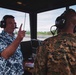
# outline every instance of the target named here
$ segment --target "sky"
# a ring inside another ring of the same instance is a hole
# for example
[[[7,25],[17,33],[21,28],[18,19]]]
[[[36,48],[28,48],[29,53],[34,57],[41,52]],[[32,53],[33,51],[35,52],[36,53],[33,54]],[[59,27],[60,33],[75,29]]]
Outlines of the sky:
[[[65,8],[60,8],[62,9],[58,9],[50,11],[39,13],[37,15],[37,27],[38,25],[37,30],[40,31],[44,31],[42,32],[46,31],[50,31],[50,27],[55,24],[55,19],[65,11]],[[29,18],[29,14],[27,13],[22,12],[8,9],[2,8],[0,8],[0,21],[1,21],[4,15],[13,15],[15,17],[15,21],[16,21],[18,27],[20,27],[21,24],[23,24],[23,28],[21,28],[27,31],[30,31],[30,25]],[[76,5],[70,7],[73,8],[75,11],[76,9]],[[0,27],[0,32],[2,30]]]

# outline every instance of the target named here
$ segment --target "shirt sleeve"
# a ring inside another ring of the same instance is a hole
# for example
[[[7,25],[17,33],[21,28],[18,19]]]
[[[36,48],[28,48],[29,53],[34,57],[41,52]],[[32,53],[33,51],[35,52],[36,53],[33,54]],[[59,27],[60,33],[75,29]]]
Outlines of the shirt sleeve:
[[[47,50],[45,50],[45,46],[40,46],[37,50],[37,54],[34,64],[35,75],[46,75],[47,71],[46,69],[47,63],[46,65],[47,61]]]

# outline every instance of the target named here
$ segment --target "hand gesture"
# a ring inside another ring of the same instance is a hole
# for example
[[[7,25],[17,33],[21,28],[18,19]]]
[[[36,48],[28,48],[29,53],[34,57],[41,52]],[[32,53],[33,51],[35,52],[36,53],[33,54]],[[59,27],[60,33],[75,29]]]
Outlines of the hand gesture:
[[[21,30],[22,28],[22,23],[19,29],[18,34],[19,39],[21,39],[22,40],[25,36],[25,32],[27,31]]]

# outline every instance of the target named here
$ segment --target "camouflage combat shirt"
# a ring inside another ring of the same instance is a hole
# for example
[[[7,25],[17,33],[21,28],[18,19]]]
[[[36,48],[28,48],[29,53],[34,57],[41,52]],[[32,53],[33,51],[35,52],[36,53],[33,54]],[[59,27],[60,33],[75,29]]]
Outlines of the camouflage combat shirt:
[[[37,55],[35,61],[34,69],[35,73],[35,75],[76,75],[76,35],[74,34],[60,33],[59,35],[52,37],[49,38],[45,40],[44,41],[40,47],[38,47],[37,51]]]
[[[23,63],[23,58],[22,54],[20,50],[21,50],[20,47],[21,46],[19,46],[16,51],[9,59],[5,59],[2,57],[0,57],[0,75],[22,75],[24,73],[23,68],[22,61]],[[15,36],[11,36],[7,33],[5,31],[2,31],[1,35],[0,33],[0,52],[1,52],[7,47],[15,40]],[[10,49],[10,51],[11,51],[11,50]]]

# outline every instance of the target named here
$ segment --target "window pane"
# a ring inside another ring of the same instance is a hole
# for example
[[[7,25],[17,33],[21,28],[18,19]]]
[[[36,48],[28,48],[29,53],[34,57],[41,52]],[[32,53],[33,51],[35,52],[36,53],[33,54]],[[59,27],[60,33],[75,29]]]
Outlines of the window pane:
[[[72,6],[69,7],[73,9],[76,11],[76,5],[72,5]]]
[[[22,29],[26,30],[26,35],[24,39],[22,40],[25,41],[30,40],[30,31],[29,18],[29,14],[27,13],[17,11],[3,8],[0,8],[0,21],[1,21],[4,15],[12,15],[16,18],[15,19],[18,29],[17,29],[13,32],[18,33],[19,28],[21,24],[23,24]],[[4,29],[0,28],[0,32]]]
[[[42,40],[46,39],[47,38],[52,36],[50,31],[50,27],[54,25],[55,25],[55,19],[62,14],[65,10],[65,8],[59,8],[61,9],[57,9],[45,12],[41,13],[40,12],[37,16],[37,26],[38,24],[37,31],[37,39]]]

